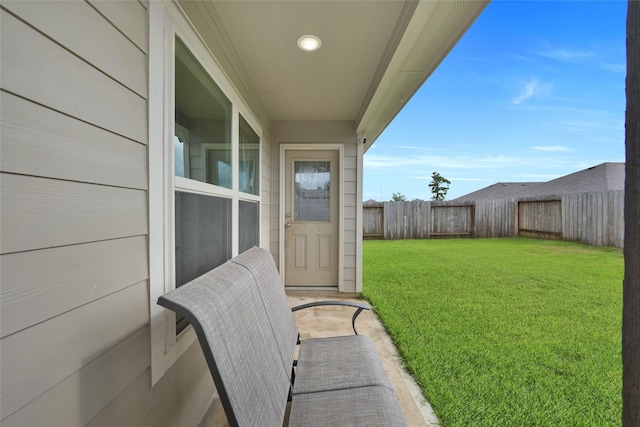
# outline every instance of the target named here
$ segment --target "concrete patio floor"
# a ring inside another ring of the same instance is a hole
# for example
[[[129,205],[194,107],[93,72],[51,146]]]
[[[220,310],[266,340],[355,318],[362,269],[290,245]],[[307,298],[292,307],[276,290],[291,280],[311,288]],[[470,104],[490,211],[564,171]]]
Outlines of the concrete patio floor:
[[[416,383],[403,367],[395,347],[375,314],[371,311],[363,311],[355,324],[359,334],[367,336],[372,339],[381,358],[386,372],[398,396],[403,411],[409,425],[413,427],[426,427],[439,426],[438,421],[430,406],[426,401]],[[302,339],[346,335],[352,335],[351,319],[354,312],[353,308],[334,306],[326,306],[303,310],[294,313]],[[357,298],[346,298],[337,292],[323,291],[287,291],[289,302],[291,307],[315,301],[328,300],[347,300],[355,302],[367,303]],[[208,427],[227,426],[226,418],[220,404],[215,406],[210,411],[206,421],[200,425]]]

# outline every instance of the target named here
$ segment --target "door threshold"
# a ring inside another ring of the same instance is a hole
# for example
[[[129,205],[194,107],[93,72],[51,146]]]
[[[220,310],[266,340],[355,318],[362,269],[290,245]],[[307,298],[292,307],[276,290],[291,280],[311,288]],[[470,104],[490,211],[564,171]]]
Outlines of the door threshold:
[[[287,291],[334,291],[334,292],[339,290],[338,286],[286,286],[285,289]]]
[[[341,300],[346,299],[356,299],[361,300],[361,294],[352,292],[340,292],[337,287],[288,287],[284,289],[287,296],[294,297],[307,297],[327,299],[337,299]]]

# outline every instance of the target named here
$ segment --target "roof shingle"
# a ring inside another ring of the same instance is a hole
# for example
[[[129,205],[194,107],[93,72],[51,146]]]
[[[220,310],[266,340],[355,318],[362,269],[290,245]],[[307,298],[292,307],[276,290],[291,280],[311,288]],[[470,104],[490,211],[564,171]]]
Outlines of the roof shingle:
[[[457,201],[483,200],[510,197],[529,197],[552,196],[556,195],[624,190],[625,168],[624,162],[606,162],[547,182],[513,183],[497,183],[455,199]]]

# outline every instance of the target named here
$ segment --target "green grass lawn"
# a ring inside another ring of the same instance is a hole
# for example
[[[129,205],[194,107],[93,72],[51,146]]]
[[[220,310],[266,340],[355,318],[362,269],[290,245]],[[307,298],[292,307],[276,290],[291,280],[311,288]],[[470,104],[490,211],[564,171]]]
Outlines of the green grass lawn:
[[[413,375],[444,426],[605,426],[621,424],[621,328],[623,257],[620,249],[592,247],[569,242],[514,238],[504,239],[485,239],[364,241],[363,269],[364,295],[371,303],[395,342],[409,371]]]

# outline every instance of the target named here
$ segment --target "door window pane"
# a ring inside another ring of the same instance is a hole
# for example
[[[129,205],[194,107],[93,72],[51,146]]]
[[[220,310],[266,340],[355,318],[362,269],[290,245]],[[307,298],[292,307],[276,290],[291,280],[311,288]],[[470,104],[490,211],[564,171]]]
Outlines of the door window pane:
[[[187,48],[180,39],[176,38],[175,65],[175,128],[174,145],[175,175],[228,188],[232,188],[231,127],[232,106],[229,100]]]
[[[330,161],[294,161],[294,221],[330,221]]]
[[[259,151],[260,139],[258,135],[240,114],[239,139],[239,190],[242,192],[257,195],[259,194],[259,181],[258,177],[259,173]]]

